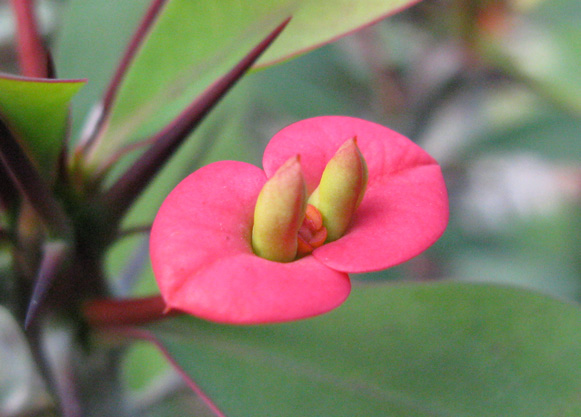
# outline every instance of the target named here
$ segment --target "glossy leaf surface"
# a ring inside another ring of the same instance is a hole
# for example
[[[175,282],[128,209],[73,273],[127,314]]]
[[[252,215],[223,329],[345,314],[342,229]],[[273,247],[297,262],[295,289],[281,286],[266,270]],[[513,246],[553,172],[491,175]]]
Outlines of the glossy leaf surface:
[[[44,175],[53,175],[55,163],[62,148],[66,133],[69,105],[72,98],[84,84],[84,80],[47,80],[7,76],[0,76],[0,114],[10,129],[21,141],[21,145]]]
[[[352,32],[362,27],[378,21],[383,18],[417,2],[419,0],[366,0],[362,1],[352,0],[319,0],[311,1],[303,0],[294,2],[296,8],[293,14],[293,20],[287,30],[259,62],[257,66],[265,66],[282,61],[298,54],[308,51]]]
[[[355,288],[351,297],[342,307],[324,316],[291,324],[250,327],[223,326],[188,318],[175,319],[147,328],[189,379],[193,379],[224,416],[350,416],[359,415],[385,417],[462,416],[493,417],[503,415],[528,417],[532,415],[574,417],[581,413],[581,401],[578,395],[581,383],[581,311],[574,305],[520,289],[499,286],[444,283],[433,285],[372,286]]]

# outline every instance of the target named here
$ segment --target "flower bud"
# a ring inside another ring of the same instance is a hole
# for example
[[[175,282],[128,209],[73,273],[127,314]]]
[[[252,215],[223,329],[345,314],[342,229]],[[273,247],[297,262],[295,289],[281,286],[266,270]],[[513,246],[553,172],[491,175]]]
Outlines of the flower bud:
[[[276,262],[291,262],[297,257],[297,244],[298,232],[304,219],[306,207],[306,186],[299,160],[299,156],[295,156],[286,161],[265,184],[260,192],[256,203],[254,215],[254,223],[252,233],[252,244],[254,252],[259,256]]]
[[[308,202],[316,207],[321,213],[328,234],[327,238],[328,242],[339,239],[345,233],[351,222],[353,215],[363,198],[366,188],[368,175],[366,163],[356,143],[356,138],[352,138],[343,144],[328,163],[322,175],[319,185],[310,197]]]

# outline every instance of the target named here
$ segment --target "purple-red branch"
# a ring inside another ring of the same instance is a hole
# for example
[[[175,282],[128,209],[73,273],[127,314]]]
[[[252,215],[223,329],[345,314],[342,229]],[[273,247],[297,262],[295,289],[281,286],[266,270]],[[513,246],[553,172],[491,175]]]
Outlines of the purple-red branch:
[[[149,323],[180,314],[177,310],[168,310],[165,302],[160,295],[142,298],[124,299],[100,299],[91,301],[86,304],[83,309],[84,318],[92,328],[105,328],[131,326]]]
[[[34,0],[11,0],[11,4],[16,18],[17,28],[17,48],[19,63],[22,75],[30,77],[41,78],[46,78],[50,77],[51,67],[49,56],[44,46],[38,27],[34,12]]]

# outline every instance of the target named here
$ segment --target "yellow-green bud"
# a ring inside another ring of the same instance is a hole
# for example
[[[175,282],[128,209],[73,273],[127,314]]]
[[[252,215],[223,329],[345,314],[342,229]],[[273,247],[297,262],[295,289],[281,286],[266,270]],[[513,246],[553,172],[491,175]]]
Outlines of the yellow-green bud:
[[[297,246],[298,232],[304,219],[306,208],[306,187],[298,155],[287,160],[264,185],[258,197],[254,214],[254,222],[252,234],[252,244],[254,252],[259,256],[273,261],[284,262],[293,261],[297,255]]]
[[[366,188],[368,176],[366,163],[356,143],[356,138],[352,138],[344,143],[328,163],[322,175],[319,185],[309,199],[308,203],[313,205],[319,210],[328,233],[327,242],[339,239],[345,233],[351,222],[353,215],[363,198]]]

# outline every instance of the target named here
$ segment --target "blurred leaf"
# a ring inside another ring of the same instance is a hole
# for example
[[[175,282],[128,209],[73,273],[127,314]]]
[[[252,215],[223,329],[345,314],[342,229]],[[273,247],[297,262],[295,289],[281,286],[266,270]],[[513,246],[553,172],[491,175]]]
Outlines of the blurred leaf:
[[[504,247],[483,249],[467,244],[464,249],[457,250],[453,255],[449,268],[459,281],[482,282],[509,285],[516,285],[536,290],[559,297],[571,299],[578,299],[581,292],[581,285],[578,272],[568,256],[561,254],[552,257],[553,252],[538,257],[517,247],[508,248]]]
[[[86,82],[81,80],[45,80],[41,81],[29,78],[0,76],[0,116],[15,134],[30,157],[45,176],[53,176],[57,159],[63,147],[67,128],[69,105],[71,99]]]
[[[182,109],[243,56],[255,44],[287,17],[293,14],[292,29],[270,58],[278,60],[329,41],[361,26],[372,22],[410,3],[402,0],[386,2],[370,1],[355,3],[351,1],[319,2],[303,2],[291,0],[279,0],[267,2],[247,2],[243,4],[233,0],[220,2],[193,2],[182,0],[173,0],[165,2],[159,15],[133,60],[120,86],[104,131],[100,135],[101,140],[91,156],[93,163],[98,164],[124,144],[133,140],[147,137],[172,120]],[[344,19],[347,12],[350,18]]]
[[[158,377],[168,370],[168,363],[160,352],[149,344],[140,342],[131,345],[124,359],[124,377],[128,387],[133,390],[138,390],[143,389],[154,380],[154,378]]]
[[[185,317],[150,326],[149,331],[183,371],[199,386],[226,416],[379,416],[383,417],[456,416],[578,416],[581,411],[581,312],[576,306],[534,293],[507,287],[445,283],[433,285],[371,286],[356,288],[346,304],[328,315],[296,323],[250,327],[222,326]]]
[[[446,268],[452,278],[462,281],[481,282],[515,285],[532,289],[564,299],[579,300],[581,289],[579,254],[581,250],[579,215],[579,209],[575,204],[563,205],[562,201],[551,202],[551,196],[542,195],[541,199],[548,203],[548,207],[539,208],[530,202],[525,205],[530,212],[508,211],[502,214],[497,207],[491,207],[481,201],[475,203],[491,214],[491,221],[487,221],[465,205],[456,206],[456,212],[462,214],[455,217],[451,222],[443,239],[438,242],[446,247]],[[510,206],[510,200],[505,203]]]
[[[170,51],[177,50],[177,56],[184,53],[182,64],[192,53],[197,60],[221,48],[227,37],[240,34],[240,24],[259,24],[261,18],[274,10],[286,10],[290,15],[295,9],[293,20],[286,31],[260,61],[260,65],[268,65],[331,41],[362,26],[372,23],[413,3],[418,0],[371,0],[361,1],[345,0],[323,1],[277,0],[267,2],[247,1],[243,5],[233,0],[217,2],[207,0],[191,2],[189,8],[196,8],[196,13],[189,15],[185,7],[183,19],[170,26],[170,34],[186,38],[186,45],[170,45]],[[77,109],[74,132],[78,131],[82,119],[97,100],[121,55],[123,47],[128,41],[131,33],[136,27],[150,0],[108,2],[104,0],[90,1],[70,0],[63,21],[63,28],[57,40],[56,62],[59,74],[69,77],[87,77],[91,82],[77,101]],[[171,65],[164,57],[159,65]],[[170,8],[179,8],[178,1]],[[189,65],[196,64],[190,60]]]
[[[479,152],[493,151],[509,151],[532,152],[554,160],[560,160],[574,162],[581,160],[581,117],[574,117],[567,113],[548,108],[534,110],[519,122],[509,126],[501,126],[482,132],[474,138],[474,142],[477,146],[468,147],[466,157],[472,158],[476,156],[475,149]]]
[[[490,82],[472,83],[434,111],[434,117],[426,125],[427,132],[423,138],[423,147],[443,165],[471,166],[475,160],[485,154],[518,153],[536,154],[544,158],[560,161],[576,162],[581,159],[581,143],[578,139],[581,134],[581,116],[576,116],[542,100],[528,89],[503,82],[496,83]]]
[[[483,49],[509,71],[516,72],[530,81],[546,94],[581,115],[581,43],[581,8],[576,0],[543,0],[545,1],[529,2],[529,7],[518,19],[514,19],[496,30],[492,29],[483,39]]]
[[[52,407],[52,400],[36,368],[25,336],[18,323],[8,310],[0,306],[0,364],[0,412],[0,416],[14,416],[35,415]]]
[[[360,115],[367,111],[371,97],[371,90],[368,83],[357,79],[352,75],[347,53],[333,44],[321,48],[282,65],[275,66],[267,71],[257,72],[248,77],[252,81],[255,99],[261,107],[260,112],[278,112],[294,119],[307,118],[319,114],[339,114]]]

